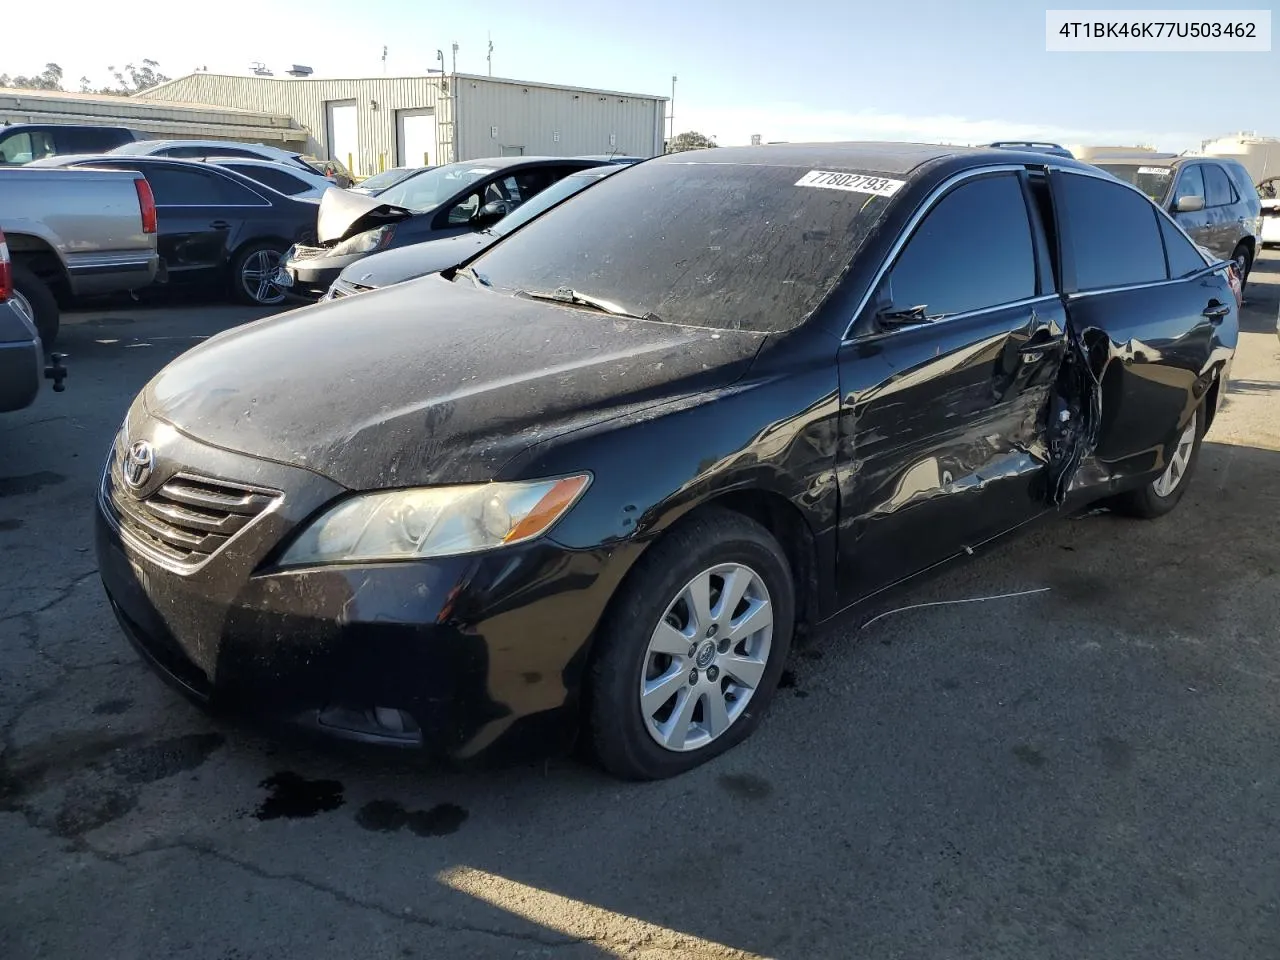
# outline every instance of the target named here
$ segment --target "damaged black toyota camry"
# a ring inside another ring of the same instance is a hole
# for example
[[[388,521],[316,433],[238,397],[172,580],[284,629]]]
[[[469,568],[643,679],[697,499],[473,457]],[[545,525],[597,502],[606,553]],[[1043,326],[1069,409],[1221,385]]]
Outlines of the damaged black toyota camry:
[[[96,542],[103,582],[122,628],[160,673],[201,702],[350,739],[413,745],[456,760],[564,750],[580,735],[607,771],[632,779],[672,776],[721,753],[752,733],[773,697],[795,633],[1044,517],[1102,499],[1143,518],[1171,511],[1185,492],[1227,380],[1237,339],[1238,305],[1229,266],[1211,260],[1139,191],[1085,164],[1041,154],[901,144],[831,144],[736,148],[664,156],[609,179],[529,223],[460,268],[223,332],[165,367],[133,402],[102,475]]]

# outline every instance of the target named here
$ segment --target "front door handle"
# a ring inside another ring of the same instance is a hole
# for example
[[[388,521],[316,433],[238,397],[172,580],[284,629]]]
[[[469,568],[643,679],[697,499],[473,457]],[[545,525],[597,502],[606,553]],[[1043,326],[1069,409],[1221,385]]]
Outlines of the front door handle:
[[[225,230],[230,229],[231,225],[228,221],[222,220],[216,220],[210,223],[210,227],[216,230]]]
[[[1222,319],[1230,313],[1230,307],[1215,300],[1209,303],[1201,314],[1215,324],[1221,323]]]

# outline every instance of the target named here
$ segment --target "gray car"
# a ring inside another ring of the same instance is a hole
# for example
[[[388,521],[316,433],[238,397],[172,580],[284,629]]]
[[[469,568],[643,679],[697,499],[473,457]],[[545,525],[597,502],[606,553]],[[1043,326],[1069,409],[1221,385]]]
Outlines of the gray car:
[[[1261,243],[1262,230],[1260,198],[1248,172],[1239,162],[1228,158],[1158,155],[1112,158],[1098,162],[1095,166],[1139,188],[1167,211],[1192,239],[1220,259],[1235,261],[1243,287]]]

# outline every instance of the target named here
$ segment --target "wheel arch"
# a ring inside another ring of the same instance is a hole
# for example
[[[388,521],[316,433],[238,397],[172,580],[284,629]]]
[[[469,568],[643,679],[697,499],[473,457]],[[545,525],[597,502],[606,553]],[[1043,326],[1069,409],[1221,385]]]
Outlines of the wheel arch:
[[[5,237],[13,262],[22,265],[53,289],[56,294],[63,295],[70,292],[70,281],[64,263],[52,244],[42,237],[30,233],[5,231]]]

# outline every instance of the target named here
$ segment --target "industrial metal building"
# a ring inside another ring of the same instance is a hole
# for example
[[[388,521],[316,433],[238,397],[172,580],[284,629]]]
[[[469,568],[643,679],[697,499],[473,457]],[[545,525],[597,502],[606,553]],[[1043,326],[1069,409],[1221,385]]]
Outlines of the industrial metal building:
[[[308,132],[303,153],[340,160],[360,177],[394,166],[443,163],[494,156],[535,155],[562,156],[613,154],[649,157],[663,152],[666,98],[455,73],[413,77],[347,79],[282,78],[194,73],[135,95],[134,100],[154,99],[221,105],[240,110],[291,117]]]
[[[134,97],[0,88],[0,123],[56,123],[121,125],[152,139],[222,139],[262,143],[303,152],[308,134],[290,116],[195,102],[173,103],[159,98],[139,99]]]

